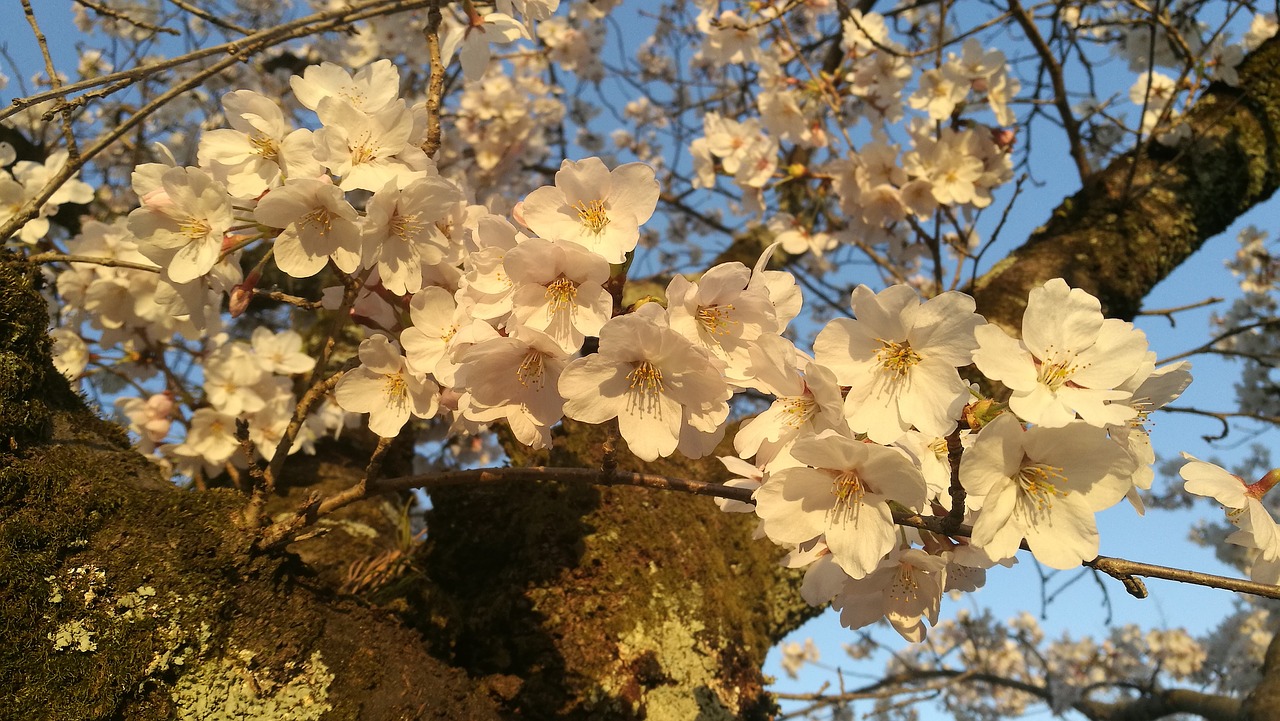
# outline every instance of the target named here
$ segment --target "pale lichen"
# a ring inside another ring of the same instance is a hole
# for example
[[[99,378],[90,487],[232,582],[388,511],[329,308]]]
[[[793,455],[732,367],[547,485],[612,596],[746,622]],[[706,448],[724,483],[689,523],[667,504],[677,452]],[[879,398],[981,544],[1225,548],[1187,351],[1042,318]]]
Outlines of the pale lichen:
[[[174,687],[171,696],[176,705],[176,717],[182,721],[317,721],[332,708],[328,700],[328,691],[334,677],[316,651],[307,661],[278,670],[254,668],[254,653],[241,651],[203,662],[182,677]]]

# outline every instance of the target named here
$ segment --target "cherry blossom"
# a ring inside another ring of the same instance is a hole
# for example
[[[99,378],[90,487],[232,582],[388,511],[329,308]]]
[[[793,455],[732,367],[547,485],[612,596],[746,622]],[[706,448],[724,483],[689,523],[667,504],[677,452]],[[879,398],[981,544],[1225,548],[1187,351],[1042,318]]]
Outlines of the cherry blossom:
[[[986,377],[1002,382],[1014,392],[1009,402],[1011,409],[1027,422],[1048,427],[1065,427],[1078,413],[1085,421],[1098,426],[1122,424],[1137,416],[1137,410],[1122,403],[1133,395],[1128,391],[1118,389],[1147,355],[1146,335],[1125,321],[1103,318],[1099,301],[1081,289],[1070,289],[1062,279],[1056,278],[1031,291],[1023,318],[1023,340],[1016,340],[994,324],[976,329],[979,345],[972,360]]]
[[[434,416],[438,408],[439,389],[436,384],[410,369],[400,351],[383,335],[377,334],[361,342],[359,350],[361,365],[344,375],[335,388],[335,398],[345,411],[369,414],[369,428],[373,433],[386,438],[396,437],[410,417],[427,418]]]
[[[896,546],[896,533],[889,502],[893,501],[912,509],[921,509],[926,499],[925,481],[911,460],[895,449],[859,442],[832,430],[796,440],[791,452],[796,460],[809,466],[788,468],[769,475],[755,494],[757,514],[761,517],[765,534],[777,543],[799,545],[822,536],[837,564],[853,578],[862,578],[875,570],[880,560]]]
[[[972,297],[949,291],[922,303],[911,287],[892,286],[877,294],[862,285],[853,292],[852,305],[856,319],[834,319],[818,335],[814,343],[816,361],[833,370],[840,384],[851,386],[844,407],[850,427],[879,443],[893,443],[912,426],[931,436],[945,436],[954,429],[960,410],[969,398],[969,386],[961,380],[956,368],[967,364],[976,345],[975,330],[985,322],[975,312]]]
[[[665,311],[655,303],[644,304],[634,313],[613,318],[600,330],[599,352],[572,361],[561,376],[558,390],[567,399],[564,415],[588,423],[602,423],[617,417],[621,434],[636,457],[651,461],[674,452],[686,424],[706,433],[715,432],[728,414],[727,401],[732,394],[708,353],[668,327]]]
[[[634,249],[639,239],[639,226],[651,218],[656,207],[659,191],[653,169],[640,163],[625,164],[610,171],[598,157],[576,162],[565,160],[555,177],[555,185],[541,187],[529,194],[522,204],[521,221],[537,235],[553,240],[564,240],[578,244],[602,256],[610,263],[622,263],[627,253]]]
[[[969,495],[967,507],[980,511],[974,523],[972,541],[997,561],[1013,556],[1024,538],[1036,559],[1051,568],[1068,569],[1097,556],[1099,538],[1093,513],[1116,504],[1130,490],[1136,463],[1126,451],[1107,437],[1105,431],[1079,420],[1061,427],[1042,427],[1025,430],[1013,415],[1005,412],[983,428],[960,462],[960,479]]]

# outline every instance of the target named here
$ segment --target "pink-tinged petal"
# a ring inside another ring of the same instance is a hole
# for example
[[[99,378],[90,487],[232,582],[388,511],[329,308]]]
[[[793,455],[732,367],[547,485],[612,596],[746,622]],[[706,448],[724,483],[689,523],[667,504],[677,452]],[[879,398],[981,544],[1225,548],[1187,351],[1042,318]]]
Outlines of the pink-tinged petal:
[[[1083,290],[1070,288],[1062,278],[1055,278],[1030,291],[1027,306],[1023,320],[1023,339],[1027,347],[1038,357],[1042,358],[1062,349],[1079,350],[1092,344],[1103,324],[1100,302]]]
[[[1016,554],[1023,538],[1022,527],[1014,518],[1021,492],[1015,483],[1010,482],[994,489],[994,494],[987,495],[982,509],[978,514],[973,527],[972,543],[985,551],[990,558],[997,561],[1012,557]]]
[[[1245,485],[1241,479],[1216,465],[1199,460],[1184,452],[1183,457],[1190,461],[1179,470],[1179,475],[1185,480],[1184,489],[1189,493],[1213,498],[1225,507],[1231,509],[1241,509],[1246,506],[1247,500]]]
[[[615,168],[610,175],[610,191],[606,199],[610,212],[631,217],[638,225],[648,221],[655,210],[660,191],[653,169],[642,163],[628,163]]]
[[[1023,530],[1028,546],[1038,561],[1052,568],[1065,570],[1077,567],[1084,561],[1096,558],[1099,546],[1099,538],[1093,513],[1082,500],[1072,494],[1055,498],[1051,509],[1046,512],[1035,510],[1027,513],[1031,518]],[[1031,498],[1026,498],[1020,501],[1024,504],[1035,503]]]
[[[895,527],[887,504],[880,502],[870,503],[861,503],[859,509],[851,512],[854,518],[849,518],[849,513],[844,514],[844,523],[832,524],[826,534],[826,541],[837,564],[853,579],[861,579],[875,570],[882,559],[894,548],[896,541]]]
[[[975,328],[974,332],[979,345],[973,353],[973,361],[981,372],[990,379],[999,381],[1011,389],[1024,391],[1030,390],[1038,385],[1036,368],[1031,355],[1019,341],[1009,336],[1003,329],[993,324],[987,324]]]
[[[361,367],[350,371],[340,379],[335,389],[335,398],[340,408],[353,413],[367,413],[385,404],[385,376],[370,371]]]

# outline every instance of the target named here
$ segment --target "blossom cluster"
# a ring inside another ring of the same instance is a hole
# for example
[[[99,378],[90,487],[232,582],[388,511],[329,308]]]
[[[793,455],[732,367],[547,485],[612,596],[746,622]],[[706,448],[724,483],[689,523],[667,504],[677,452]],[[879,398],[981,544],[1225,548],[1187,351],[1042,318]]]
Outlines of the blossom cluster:
[[[647,461],[674,454],[706,457],[723,441],[735,395],[764,396],[769,407],[740,426],[725,464],[754,495],[754,504],[723,502],[725,510],[755,512],[761,534],[787,549],[787,564],[807,568],[803,594],[813,604],[831,603],[851,628],[886,618],[906,638],[919,641],[937,617],[943,591],[975,590],[993,565],[1011,563],[1023,544],[1046,566],[1066,569],[1095,557],[1100,543],[1093,515],[1151,486],[1154,456],[1144,424],[1149,413],[1176,398],[1191,380],[1186,362],[1159,368],[1143,334],[1127,322],[1103,317],[1099,300],[1057,278],[1031,291],[1018,338],[980,317],[972,297],[949,290],[924,299],[908,284],[852,292],[852,318],[833,319],[818,332],[809,354],[785,334],[802,305],[794,276],[766,268],[772,252],[796,240],[781,236],[752,267],[735,261],[669,280],[661,297],[624,306],[619,288],[661,193],[653,168],[637,162],[610,167],[598,157],[563,162],[552,184],[533,189],[506,214],[477,202],[468,177],[443,171],[426,151],[428,110],[399,97],[400,74],[387,60],[350,72],[327,62],[291,78],[295,99],[315,120],[297,128],[274,98],[240,89],[222,98],[227,126],[202,135],[193,167],[169,157],[137,167],[131,180],[141,206],[113,225],[91,221],[67,246],[69,252],[110,262],[74,263],[56,281],[67,327],[80,327],[120,354],[113,371],[145,382],[156,343],[184,347],[203,372],[200,394],[147,393],[118,402],[134,431],[181,474],[211,473],[310,449],[320,436],[338,433],[360,413],[377,436],[395,438],[416,417],[471,437],[499,422],[530,448],[546,447],[561,420],[616,424],[631,453]],[[1009,167],[991,133],[919,125],[911,151],[872,141],[839,171],[833,186],[868,225],[882,225],[953,202],[983,207]],[[319,367],[298,333],[258,327],[247,338],[224,333],[223,299],[234,317],[266,291],[264,277],[318,289],[314,298],[284,298],[303,309],[322,308],[356,322],[359,348],[341,371]],[[752,123],[707,114],[705,149],[718,168],[754,188],[775,173],[778,148]],[[951,102],[1001,84],[1001,58],[969,43],[931,83],[965,85]],[[59,365],[71,376],[95,361],[78,332],[56,331]],[[945,516],[972,529],[971,536],[902,529],[894,520],[903,513]],[[1265,563],[1280,562],[1280,552],[1258,525],[1248,530]],[[817,142],[811,125],[768,128],[791,143]],[[301,406],[302,392],[328,378],[332,393]],[[735,55],[732,37],[703,48],[705,58]],[[869,17],[845,38],[851,49],[863,48]],[[960,376],[967,367],[988,382],[976,387]],[[467,72],[472,89],[499,82]],[[811,234],[797,251],[823,247]],[[791,103],[781,86],[770,103]],[[469,36],[453,40],[463,54]]]
[[[393,438],[412,420],[445,415],[453,433],[474,434],[502,422],[520,443],[545,448],[561,419],[616,424],[631,453],[648,461],[677,452],[695,458],[710,454],[724,437],[733,396],[748,391],[774,399],[767,410],[742,425],[733,440],[743,484],[753,486],[761,533],[789,549],[788,564],[808,567],[804,596],[813,603],[831,602],[853,628],[886,617],[907,638],[920,639],[947,589],[976,589],[990,565],[1011,562],[1022,542],[1045,565],[1065,569],[1095,556],[1099,545],[1093,514],[1150,485],[1151,450],[1142,421],[1190,382],[1185,364],[1156,369],[1144,335],[1123,321],[1104,318],[1097,299],[1056,279],[1031,292],[1020,340],[980,318],[969,295],[946,291],[925,301],[909,286],[854,290],[851,319],[832,320],[816,336],[811,357],[783,335],[802,304],[792,275],[765,268],[775,243],[752,268],[732,261],[667,283],[664,301],[622,306],[616,290],[660,195],[653,169],[635,162],[610,169],[598,158],[564,162],[551,184],[534,189],[505,217],[471,202],[464,178],[445,178],[425,151],[426,109],[398,98],[398,70],[383,60],[351,73],[329,63],[309,68],[291,81],[298,102],[314,111],[318,128],[291,127],[272,98],[239,90],[222,99],[229,127],[205,132],[196,167],[164,162],[138,166],[132,181],[142,206],[114,225],[90,224],[69,248],[155,271],[76,263],[58,279],[68,315],[126,350],[173,336],[196,341],[205,379],[180,443],[162,443],[176,404],[165,394],[121,401],[134,429],[182,472],[244,465],[246,444],[262,459],[306,449],[321,435],[341,431],[346,414],[365,414],[372,433]],[[314,371],[298,334],[258,328],[248,343],[219,332],[223,295],[235,316],[247,306],[265,276],[338,282],[309,303],[350,315],[364,331],[358,351],[325,403],[299,408],[293,380]],[[974,528],[971,539],[897,529],[894,512],[953,513]],[[980,395],[958,373],[969,366],[1010,390],[1007,412],[979,417]],[[87,356],[72,337],[63,337],[63,365]]]
[[[1141,511],[1137,490],[1151,487],[1153,454],[1144,424],[1149,413],[1176,398],[1191,380],[1186,362],[1158,368],[1144,334],[1125,321],[1104,318],[1098,300],[1056,278],[1031,291],[1019,339],[976,314],[972,297],[949,291],[924,301],[908,286],[892,286],[878,293],[862,285],[852,293],[853,318],[832,320],[816,335],[812,360],[786,348],[772,356],[793,359],[762,388],[777,399],[769,409],[743,425],[734,442],[740,456],[725,461],[744,478],[734,485],[752,488],[755,504],[722,504],[726,511],[754,511],[760,518],[759,533],[788,549],[787,564],[807,568],[802,593],[811,604],[831,603],[853,629],[884,618],[908,640],[924,638],[926,620],[935,624],[943,591],[970,591],[983,584],[987,567],[1011,563],[1022,544],[1045,566],[1065,570],[1096,557],[1100,543],[1094,515],[1128,496]],[[972,527],[969,538],[896,527],[894,513],[951,515]],[[1008,388],[1008,404],[998,404],[960,378],[958,370],[971,365],[990,383]]]

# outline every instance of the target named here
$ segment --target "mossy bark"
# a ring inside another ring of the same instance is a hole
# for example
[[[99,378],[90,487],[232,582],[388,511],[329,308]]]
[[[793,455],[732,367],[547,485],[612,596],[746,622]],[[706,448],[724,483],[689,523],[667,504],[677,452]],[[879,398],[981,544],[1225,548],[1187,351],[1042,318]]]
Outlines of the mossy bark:
[[[174,487],[130,445],[120,428],[100,420],[71,390],[49,361],[44,302],[34,288],[35,270],[11,256],[0,257],[0,589],[0,719],[307,719],[498,718],[493,701],[462,672],[427,654],[419,635],[391,614],[333,594],[290,554],[265,556],[250,554],[249,537],[233,523],[245,500],[233,491],[185,492]],[[348,484],[359,471],[346,470]]]

